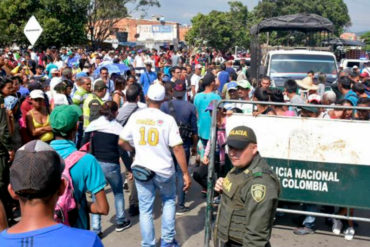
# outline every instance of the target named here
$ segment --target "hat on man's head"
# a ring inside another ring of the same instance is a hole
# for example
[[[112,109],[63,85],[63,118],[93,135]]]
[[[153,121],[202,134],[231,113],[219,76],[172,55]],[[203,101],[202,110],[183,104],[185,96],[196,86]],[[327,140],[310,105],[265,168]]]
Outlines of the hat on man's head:
[[[81,72],[77,73],[75,77],[77,78],[75,79],[78,79],[84,77],[88,77],[87,73],[85,72]]]
[[[106,88],[108,88],[104,81],[100,79],[97,79],[94,83],[94,90],[96,91],[100,91]]]
[[[52,68],[54,69],[51,69],[50,73],[52,74],[57,73],[59,73],[59,70],[56,68]]]
[[[10,184],[17,195],[30,199],[39,198],[43,198],[54,194],[58,189],[60,185],[62,172],[64,168],[64,163],[61,157],[47,144],[39,140],[34,140],[29,142],[17,150],[12,166],[10,168]]]
[[[175,84],[173,88],[174,90],[174,94],[173,92],[174,97],[178,98],[180,97],[184,97],[184,96],[186,92],[186,85],[184,81],[185,80],[176,80]]]
[[[50,115],[50,124],[54,132],[56,132],[62,136],[67,136],[69,132],[75,128],[76,128],[77,124],[79,118],[82,114],[81,108],[75,105],[61,105],[54,108]]]
[[[306,90],[317,90],[318,88],[318,86],[314,84],[313,79],[310,77],[306,77],[302,80],[296,80],[296,83],[302,88]]]
[[[39,89],[34,89],[36,90],[31,91],[30,96],[31,99],[36,99],[40,98],[41,99],[45,99],[44,94],[44,92],[43,91]]]
[[[249,81],[247,80],[241,80],[237,82],[237,86],[244,89],[251,89],[251,85]]]
[[[163,101],[165,97],[165,89],[162,85],[158,84],[154,84],[149,87],[147,95],[150,100],[157,101]]]
[[[227,85],[227,91],[233,90],[237,90],[237,83],[233,81],[231,83],[230,81]]]
[[[250,128],[246,126],[240,126],[233,128],[230,132],[227,138],[226,144],[231,147],[237,149],[241,150],[247,147],[249,143],[257,143],[257,139],[255,134],[253,130]]]
[[[195,69],[202,69],[202,65],[201,64],[197,64],[196,66],[195,64]]]

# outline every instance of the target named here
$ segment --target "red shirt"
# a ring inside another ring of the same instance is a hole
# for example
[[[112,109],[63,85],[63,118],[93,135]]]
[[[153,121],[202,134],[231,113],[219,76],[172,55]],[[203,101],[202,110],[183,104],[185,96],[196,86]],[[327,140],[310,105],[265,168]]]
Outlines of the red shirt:
[[[161,56],[155,55],[154,54],[153,58],[155,62],[155,67],[159,67],[160,57]]]

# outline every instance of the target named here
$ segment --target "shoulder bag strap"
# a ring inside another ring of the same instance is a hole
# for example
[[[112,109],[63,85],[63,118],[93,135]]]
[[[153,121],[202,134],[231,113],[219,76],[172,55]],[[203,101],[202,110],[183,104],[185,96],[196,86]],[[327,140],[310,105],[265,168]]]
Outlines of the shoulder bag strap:
[[[125,126],[127,123],[129,119],[134,112],[137,112],[135,111],[139,108],[137,104],[136,106],[128,116],[122,125],[123,126]]]
[[[173,103],[173,102],[171,99],[168,103],[169,108],[169,112],[172,117],[173,115],[173,117],[175,120],[178,125],[177,117],[176,119],[175,109]]]

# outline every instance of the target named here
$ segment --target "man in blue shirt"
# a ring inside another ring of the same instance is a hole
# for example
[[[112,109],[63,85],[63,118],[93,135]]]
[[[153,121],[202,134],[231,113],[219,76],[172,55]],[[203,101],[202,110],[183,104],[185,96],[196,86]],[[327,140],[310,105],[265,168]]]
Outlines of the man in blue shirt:
[[[352,91],[352,84],[351,80],[345,77],[343,77],[338,80],[338,88],[341,93],[342,94],[344,99],[348,100],[353,104],[351,105],[356,106],[357,105],[358,97],[356,93]]]
[[[230,81],[230,76],[228,72],[226,70],[226,66],[225,64],[221,64],[220,69],[221,67],[221,72],[219,72],[218,77],[220,84],[218,88],[219,93],[222,93],[222,90],[225,84]]]
[[[70,172],[74,188],[74,198],[80,205],[78,219],[74,227],[85,229],[89,229],[88,221],[89,213],[91,213],[107,215],[109,210],[104,188],[106,184],[104,174],[97,160],[90,154],[86,154],[73,166]],[[56,139],[50,143],[51,147],[64,159],[77,150],[77,149],[73,141],[76,133],[76,128],[78,119],[82,115],[81,110],[77,105],[63,105],[55,108],[50,115],[50,123]],[[84,194],[88,191],[95,195],[96,200],[92,203],[88,203]]]
[[[62,173],[64,165],[59,155],[47,144],[39,140],[35,140],[28,143],[19,149],[15,155],[15,159],[10,169],[10,181],[9,192],[13,198],[19,201],[21,209],[21,218],[20,222],[8,229],[0,233],[0,246],[36,246],[77,247],[81,246],[98,247],[103,246],[100,240],[95,233],[89,231],[69,227],[54,221],[54,209],[59,196],[62,195],[65,188],[65,184],[62,179]]]
[[[202,84],[205,89],[202,93],[198,93],[195,97],[194,102],[197,112],[198,116],[198,135],[204,146],[206,146],[208,141],[210,137],[211,122],[212,120],[210,114],[206,110],[208,106],[214,99],[218,101],[222,98],[217,94],[213,92],[216,90],[215,80],[215,76],[211,73],[207,73],[203,79]]]
[[[146,96],[150,85],[157,79],[157,77],[156,73],[152,71],[152,63],[150,62],[146,62],[145,64],[146,68],[145,72],[141,74],[140,79],[140,84],[142,85],[144,94]]]

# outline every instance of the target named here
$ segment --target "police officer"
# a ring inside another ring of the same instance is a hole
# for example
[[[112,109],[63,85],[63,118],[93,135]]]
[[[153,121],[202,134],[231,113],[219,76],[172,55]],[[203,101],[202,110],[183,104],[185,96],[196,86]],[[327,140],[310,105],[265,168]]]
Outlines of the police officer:
[[[90,123],[91,122],[99,117],[99,111],[101,106],[104,103],[103,98],[106,94],[107,90],[107,86],[103,80],[99,79],[95,81],[94,86],[94,90],[92,94],[88,94],[88,95],[84,101],[83,106],[83,129],[87,129],[86,128]]]
[[[244,126],[238,126],[230,131],[226,144],[229,146],[229,156],[233,166],[225,178],[219,178],[216,183],[215,188],[217,192],[222,193],[215,229],[216,238],[221,246],[228,247],[234,246],[255,247],[263,247],[270,246],[269,240],[271,235],[271,230],[280,191],[280,184],[278,179],[264,159],[258,153],[256,136],[254,132],[251,128]]]

